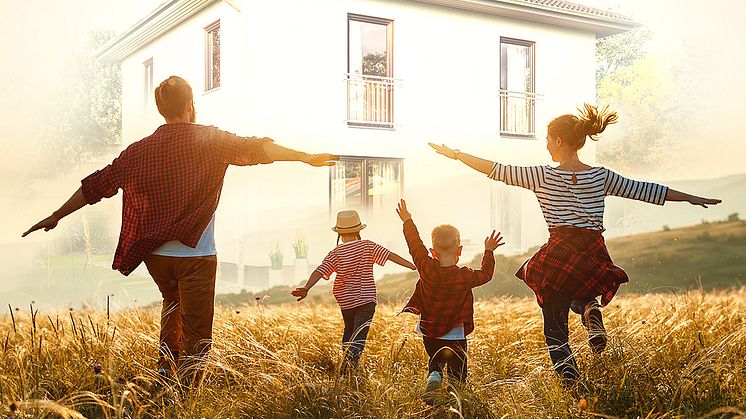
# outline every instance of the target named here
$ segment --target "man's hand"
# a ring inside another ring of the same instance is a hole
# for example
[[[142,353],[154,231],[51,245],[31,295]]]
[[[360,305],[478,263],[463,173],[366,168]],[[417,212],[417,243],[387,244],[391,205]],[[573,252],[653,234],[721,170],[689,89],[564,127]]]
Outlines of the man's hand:
[[[46,231],[48,231],[55,228],[59,222],[59,218],[53,214],[52,215],[42,220],[30,228],[22,234],[22,238],[33,232],[42,228]]]
[[[309,290],[303,287],[299,287],[292,291],[291,290],[291,295],[295,297],[297,297],[297,301],[300,301],[307,297],[308,291]]]
[[[497,232],[494,229],[490,236],[485,239],[485,251],[493,251],[497,248],[505,244],[502,240],[503,240],[501,233]]]
[[[335,162],[339,160],[339,156],[327,153],[323,153],[319,154],[308,154],[301,160],[305,163],[315,167],[334,166]]]
[[[428,142],[428,145],[436,151],[437,153],[445,156],[452,159],[456,159],[456,155],[457,155],[456,151],[444,145],[445,144],[439,145],[429,142]]]
[[[718,199],[712,199],[695,196],[692,196],[688,201],[690,204],[695,205],[701,206],[708,209],[708,205],[714,205],[718,204],[722,202],[722,200]]]
[[[408,210],[404,199],[401,199],[400,202],[397,207],[396,211],[402,221],[404,222],[411,219],[411,214]]]

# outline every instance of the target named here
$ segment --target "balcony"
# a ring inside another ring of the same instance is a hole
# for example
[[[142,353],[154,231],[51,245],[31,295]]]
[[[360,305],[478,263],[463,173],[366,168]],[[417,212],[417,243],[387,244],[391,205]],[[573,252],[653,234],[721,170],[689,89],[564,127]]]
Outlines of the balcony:
[[[347,123],[349,126],[394,129],[394,108],[393,104],[395,79],[388,77],[382,77],[348,73],[346,78],[347,88]]]
[[[504,90],[499,90],[500,106],[500,135],[507,136],[535,138],[535,122],[536,102],[540,95],[532,92],[519,92]]]

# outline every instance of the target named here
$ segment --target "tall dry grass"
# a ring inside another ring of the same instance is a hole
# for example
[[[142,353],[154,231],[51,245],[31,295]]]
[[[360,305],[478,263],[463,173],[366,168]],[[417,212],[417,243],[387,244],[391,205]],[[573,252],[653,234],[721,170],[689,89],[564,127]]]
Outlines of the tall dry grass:
[[[540,311],[532,299],[498,299],[476,303],[476,329],[469,342],[469,385],[463,389],[447,388],[440,406],[429,407],[420,401],[428,362],[420,339],[414,332],[415,316],[397,315],[398,307],[380,305],[374,319],[360,369],[346,379],[338,378],[342,321],[337,307],[305,304],[270,307],[256,305],[216,310],[214,344],[201,386],[182,386],[177,379],[162,380],[155,372],[159,310],[135,309],[114,314],[70,312],[51,315],[14,309],[0,321],[0,413],[18,418],[35,417],[384,417],[658,417],[743,416],[746,409],[746,290],[618,297],[604,312],[610,339],[607,351],[601,356],[590,353],[579,318],[572,318],[571,337],[583,375],[576,389],[564,389],[553,373],[543,341]]]

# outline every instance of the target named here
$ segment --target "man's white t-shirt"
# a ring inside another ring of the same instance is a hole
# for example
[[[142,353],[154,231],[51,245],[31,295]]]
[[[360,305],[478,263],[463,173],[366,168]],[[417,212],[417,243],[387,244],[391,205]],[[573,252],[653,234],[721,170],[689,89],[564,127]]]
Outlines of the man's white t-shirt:
[[[458,323],[457,325],[444,335],[437,338],[437,339],[442,340],[465,340],[466,338],[464,327],[464,323]],[[420,323],[418,320],[416,327],[416,332],[421,335],[424,335],[420,327]]]
[[[216,251],[214,234],[215,214],[213,214],[209,224],[206,228],[198,242],[197,246],[194,248],[187,246],[177,240],[167,242],[152,252],[150,253],[155,255],[175,257],[187,257],[210,256],[216,255]]]

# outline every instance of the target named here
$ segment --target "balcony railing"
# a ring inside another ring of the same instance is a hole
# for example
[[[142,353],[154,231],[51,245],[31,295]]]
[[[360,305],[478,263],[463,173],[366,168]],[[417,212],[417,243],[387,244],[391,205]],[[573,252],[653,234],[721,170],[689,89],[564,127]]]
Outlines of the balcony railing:
[[[394,88],[395,82],[394,78],[354,74],[348,74],[346,79],[347,87],[347,125],[355,126],[384,128],[394,128],[394,122]]]
[[[500,100],[500,134],[508,136],[535,137],[535,120],[536,104],[537,98],[541,95],[531,92],[519,92],[504,90],[500,90],[499,94]]]

